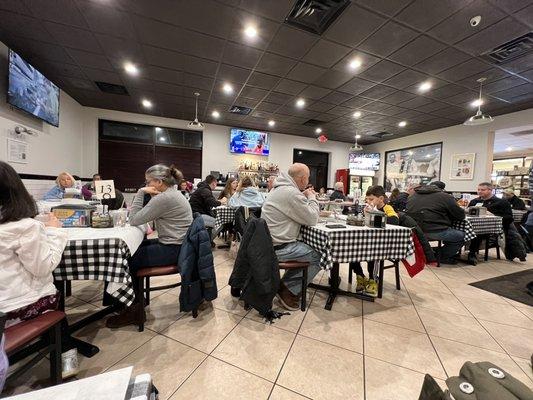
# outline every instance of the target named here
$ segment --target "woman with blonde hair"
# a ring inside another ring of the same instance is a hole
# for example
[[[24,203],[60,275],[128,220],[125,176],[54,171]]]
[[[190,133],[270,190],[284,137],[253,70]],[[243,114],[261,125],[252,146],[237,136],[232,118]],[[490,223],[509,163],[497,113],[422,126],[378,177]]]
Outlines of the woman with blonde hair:
[[[261,207],[264,202],[264,197],[258,190],[255,186],[253,180],[248,176],[244,176],[239,182],[235,194],[231,198],[228,205],[231,207],[238,207],[242,206],[249,207]]]
[[[236,190],[238,182],[235,178],[229,178],[226,182],[226,184],[224,188],[220,194],[218,198],[218,200],[222,200],[224,197],[228,202],[230,199],[234,194]]]
[[[75,179],[70,173],[66,172],[61,172],[56,179],[56,186],[52,187],[43,197],[43,200],[54,200],[63,199],[65,193],[65,189],[75,187],[76,183]],[[81,193],[80,195],[74,197],[81,197]]]

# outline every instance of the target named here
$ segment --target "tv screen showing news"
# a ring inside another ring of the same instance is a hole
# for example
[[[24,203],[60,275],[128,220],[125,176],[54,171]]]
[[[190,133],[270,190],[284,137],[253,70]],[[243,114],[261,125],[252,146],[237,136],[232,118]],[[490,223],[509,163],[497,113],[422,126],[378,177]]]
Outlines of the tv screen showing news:
[[[356,170],[375,171],[379,170],[380,164],[380,153],[349,153],[349,170]]]
[[[59,101],[60,91],[58,87],[22,58],[14,51],[10,49],[9,54],[8,91],[7,96],[7,102],[13,106],[29,113],[37,117],[54,126],[59,126]]]
[[[262,155],[269,155],[269,149],[270,145],[269,138],[269,134],[265,132],[235,128],[232,128],[230,132],[230,151],[233,153]]]

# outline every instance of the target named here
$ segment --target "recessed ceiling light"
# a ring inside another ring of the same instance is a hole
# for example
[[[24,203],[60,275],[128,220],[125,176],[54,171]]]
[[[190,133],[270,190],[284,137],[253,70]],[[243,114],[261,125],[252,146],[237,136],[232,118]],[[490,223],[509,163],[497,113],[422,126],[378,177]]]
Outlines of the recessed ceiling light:
[[[233,93],[233,89],[234,90],[232,85],[228,83],[225,83],[223,86],[223,90],[226,94],[230,94]]]
[[[305,105],[305,100],[301,98],[299,98],[296,102],[296,106],[300,108],[303,108]]]
[[[477,99],[471,102],[471,106],[475,108],[475,107],[479,107],[484,104],[483,100],[481,99]]]
[[[432,83],[428,81],[421,83],[419,87],[419,91],[422,92],[426,92],[430,90],[432,86]]]
[[[427,153],[426,158],[430,158],[431,156],[432,155],[428,154]]]
[[[163,130],[159,127],[155,127],[155,131],[157,132],[161,132]]]
[[[360,59],[356,58],[352,60],[351,60],[349,64],[349,68],[353,70],[360,68],[362,64],[362,61]]]
[[[356,118],[356,119],[361,117],[362,115],[363,114],[359,111],[357,111],[353,113],[353,117]]]
[[[270,120],[269,122],[268,120],[268,125],[271,127],[275,126],[275,122],[274,120]]]
[[[124,68],[127,73],[131,75],[137,75],[139,72],[137,66],[129,62],[127,62],[124,64]]]
[[[166,138],[164,137],[160,137],[159,140],[161,142],[166,142]]]
[[[514,149],[512,147],[508,147],[507,146],[506,151],[511,151]]]
[[[359,134],[355,135],[356,140],[357,139],[360,139],[362,137],[360,136],[362,135]]]
[[[252,25],[248,25],[245,29],[244,31],[245,35],[249,38],[255,38],[257,35],[257,29]]]
[[[142,101],[142,105],[146,108],[151,108],[153,105],[151,101],[147,99],[143,99]]]
[[[406,121],[402,121],[398,123],[398,126],[400,127],[404,127],[408,124],[407,123]]]
[[[211,113],[212,117],[216,118],[219,118],[220,117],[220,113],[218,111],[215,110]]]
[[[315,129],[315,133],[317,133],[318,134],[322,132],[322,129],[319,127]]]

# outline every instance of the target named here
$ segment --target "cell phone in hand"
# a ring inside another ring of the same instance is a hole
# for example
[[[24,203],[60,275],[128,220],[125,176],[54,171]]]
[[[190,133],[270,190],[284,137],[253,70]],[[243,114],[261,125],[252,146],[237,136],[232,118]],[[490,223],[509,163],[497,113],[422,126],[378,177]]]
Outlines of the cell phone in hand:
[[[346,228],[346,226],[341,224],[326,224],[325,227],[330,229],[345,228]]]

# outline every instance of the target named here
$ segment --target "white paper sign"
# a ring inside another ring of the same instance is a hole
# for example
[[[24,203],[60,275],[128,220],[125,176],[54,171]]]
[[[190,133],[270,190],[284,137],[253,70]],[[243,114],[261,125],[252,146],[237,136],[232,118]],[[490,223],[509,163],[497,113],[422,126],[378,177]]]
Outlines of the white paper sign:
[[[28,145],[26,142],[10,138],[7,138],[7,156],[8,162],[15,163],[24,163],[24,164],[28,163],[27,158]]]
[[[115,191],[114,180],[100,180],[94,182],[96,195],[97,199],[101,200],[115,198],[116,196]]]

